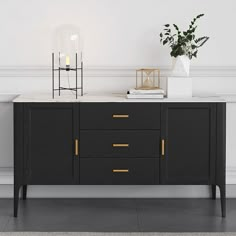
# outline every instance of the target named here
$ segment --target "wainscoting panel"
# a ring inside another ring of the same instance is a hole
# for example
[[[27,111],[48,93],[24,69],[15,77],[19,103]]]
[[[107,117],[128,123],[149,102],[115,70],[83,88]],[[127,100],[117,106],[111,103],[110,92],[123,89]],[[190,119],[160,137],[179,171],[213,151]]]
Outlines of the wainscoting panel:
[[[0,93],[20,93],[51,92],[51,66],[37,66],[25,65],[23,66],[0,66],[0,83],[1,81]],[[151,67],[147,65],[127,66],[85,66],[84,73],[84,88],[86,93],[95,92],[126,92],[129,88],[134,86],[136,73],[134,72],[138,68],[147,67],[147,68]],[[190,72],[193,79],[193,90],[194,94],[214,94],[218,93],[227,94],[236,94],[236,66],[192,66]],[[160,66],[162,80],[165,84],[165,79],[170,73],[170,67],[164,66]],[[73,82],[73,75],[65,73],[63,76],[65,85],[68,85],[68,78],[72,84]]]

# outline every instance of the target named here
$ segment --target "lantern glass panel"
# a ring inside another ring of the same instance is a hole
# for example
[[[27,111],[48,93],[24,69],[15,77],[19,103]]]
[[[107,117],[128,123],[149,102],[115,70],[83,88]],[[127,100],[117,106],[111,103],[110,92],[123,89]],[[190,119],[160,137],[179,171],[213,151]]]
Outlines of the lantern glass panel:
[[[136,89],[141,89],[145,90],[152,89],[158,89],[160,86],[160,70],[158,69],[140,69],[136,71]]]
[[[80,36],[79,29],[77,26],[71,25],[62,25],[55,30],[53,44],[53,50],[55,58],[55,64],[57,67],[64,68],[68,67],[75,68],[76,66],[76,52],[77,54],[77,62],[78,66],[81,62],[82,58],[81,40]]]

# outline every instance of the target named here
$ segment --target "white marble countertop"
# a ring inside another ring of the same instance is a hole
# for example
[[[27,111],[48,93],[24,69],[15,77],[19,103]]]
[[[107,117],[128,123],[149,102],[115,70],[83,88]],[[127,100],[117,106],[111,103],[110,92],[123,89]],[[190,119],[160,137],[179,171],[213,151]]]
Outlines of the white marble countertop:
[[[197,96],[190,98],[174,98],[152,99],[127,99],[125,94],[117,94],[113,93],[115,94],[87,94],[83,96],[78,96],[77,100],[74,95],[67,95],[55,96],[54,100],[50,94],[37,94],[20,95],[13,100],[14,103],[52,103],[56,102],[60,103],[93,102],[148,102],[152,102],[167,103],[172,102],[170,103],[178,102],[201,103],[203,102],[208,103],[212,103],[227,102],[223,97],[219,96]],[[236,100],[236,95],[235,98]]]
[[[227,103],[236,103],[236,94],[219,94],[220,97],[224,99]]]

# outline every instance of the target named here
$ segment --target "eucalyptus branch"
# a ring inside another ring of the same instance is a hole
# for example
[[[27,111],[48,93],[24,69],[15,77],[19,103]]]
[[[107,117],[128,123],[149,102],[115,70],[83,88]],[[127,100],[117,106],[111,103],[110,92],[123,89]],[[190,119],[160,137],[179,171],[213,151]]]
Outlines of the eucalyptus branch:
[[[179,27],[175,24],[171,25],[169,24],[165,24],[164,27],[163,32],[160,33],[160,42],[164,45],[168,44],[170,46],[171,50],[170,56],[175,57],[185,55],[189,57],[189,59],[192,59],[193,57],[197,57],[198,49],[204,45],[209,39],[210,38],[206,36],[202,37],[196,39],[196,35],[195,34],[197,27],[196,23],[200,18],[204,16],[204,14],[200,14],[194,18],[191,22],[188,29],[185,31],[181,31]],[[172,26],[175,32],[173,34],[172,30]]]

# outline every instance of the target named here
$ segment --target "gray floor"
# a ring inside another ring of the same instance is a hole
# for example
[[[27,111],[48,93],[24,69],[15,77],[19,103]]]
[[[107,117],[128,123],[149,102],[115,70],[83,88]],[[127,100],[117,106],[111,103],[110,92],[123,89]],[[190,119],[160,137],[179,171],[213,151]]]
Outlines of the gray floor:
[[[57,231],[110,232],[135,232],[139,231],[150,232],[222,232],[226,231],[231,232],[236,232],[236,199],[227,199],[227,216],[225,219],[221,218],[220,205],[219,200],[201,199],[29,199],[26,201],[20,201],[19,212],[18,218],[13,218],[12,213],[13,201],[10,199],[0,199],[0,231]]]

